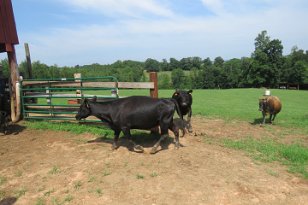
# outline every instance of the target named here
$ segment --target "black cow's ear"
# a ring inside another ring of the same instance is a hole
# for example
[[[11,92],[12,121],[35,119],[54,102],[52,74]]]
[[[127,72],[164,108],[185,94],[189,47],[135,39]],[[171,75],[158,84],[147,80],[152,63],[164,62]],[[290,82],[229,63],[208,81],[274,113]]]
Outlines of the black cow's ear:
[[[173,95],[174,96],[178,96],[179,94],[179,90],[177,88]]]
[[[193,90],[189,90],[188,93],[188,94],[192,94]]]

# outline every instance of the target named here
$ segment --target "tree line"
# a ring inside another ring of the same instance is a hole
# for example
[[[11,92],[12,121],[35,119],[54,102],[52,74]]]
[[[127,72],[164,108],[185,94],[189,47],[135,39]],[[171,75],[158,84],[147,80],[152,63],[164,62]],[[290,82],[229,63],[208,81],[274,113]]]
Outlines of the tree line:
[[[271,39],[266,30],[262,31],[255,39],[255,49],[250,57],[237,58],[226,60],[219,56],[212,60],[208,58],[203,59],[199,57],[189,57],[178,60],[174,58],[166,59],[159,61],[149,58],[144,62],[128,60],[124,61],[117,61],[113,64],[103,65],[97,64],[69,67],[60,67],[56,65],[49,66],[38,61],[32,63],[33,78],[72,78],[74,73],[81,73],[83,77],[104,76],[114,76],[120,81],[134,82],[147,81],[147,74],[143,71],[154,71],[158,72],[159,80],[158,84],[161,89],[168,88],[189,88],[196,89],[219,88],[265,87],[273,88],[277,87],[279,83],[286,83],[299,84],[308,83],[308,52],[293,46],[290,54],[283,56],[283,47],[282,42],[278,39]],[[26,70],[26,61],[19,63],[19,69],[24,78],[28,78]],[[4,75],[8,77],[8,64],[6,59],[0,62],[4,69]]]

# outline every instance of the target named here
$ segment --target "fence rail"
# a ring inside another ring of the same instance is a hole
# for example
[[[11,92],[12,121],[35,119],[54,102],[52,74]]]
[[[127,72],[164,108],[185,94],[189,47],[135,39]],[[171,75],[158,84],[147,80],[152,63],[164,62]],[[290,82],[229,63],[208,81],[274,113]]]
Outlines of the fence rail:
[[[20,82],[20,90],[22,113],[24,119],[47,120],[74,120],[82,99],[87,98],[92,98],[96,96],[98,102],[119,98],[118,91],[119,93],[119,88],[128,89],[150,89],[150,96],[156,98],[158,97],[157,74],[153,72],[154,73],[150,73],[150,78],[151,82],[119,82],[115,77],[110,76],[83,78],[69,78],[47,79],[27,79]],[[91,118],[84,122],[98,122],[98,120],[94,120]]]
[[[105,93],[105,95],[96,95],[99,101],[118,98],[118,82],[116,78],[112,76],[103,76],[105,77],[85,78],[71,78],[49,79],[29,79],[21,81],[21,90],[20,88],[22,105],[22,111],[24,119],[56,120],[73,120],[78,110],[81,100],[85,98],[91,98],[95,95],[91,91],[99,92],[100,91]]]

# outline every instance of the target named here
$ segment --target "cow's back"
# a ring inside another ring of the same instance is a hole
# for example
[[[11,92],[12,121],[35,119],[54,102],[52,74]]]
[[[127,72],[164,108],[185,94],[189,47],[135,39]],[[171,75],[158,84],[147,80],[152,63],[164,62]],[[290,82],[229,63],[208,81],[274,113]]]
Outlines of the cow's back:
[[[173,116],[175,109],[174,103],[169,100],[163,99],[157,99],[149,97],[143,96],[133,96],[124,98],[114,101],[111,106],[113,106],[112,111],[112,117],[114,121],[115,125],[121,126],[123,125],[127,125],[127,127],[134,129],[149,129],[153,127],[158,125],[158,123],[161,119],[166,117]]]
[[[271,96],[267,98],[267,102],[269,111],[271,114],[276,114],[280,112],[282,107],[282,106],[281,102],[279,98],[275,96]]]

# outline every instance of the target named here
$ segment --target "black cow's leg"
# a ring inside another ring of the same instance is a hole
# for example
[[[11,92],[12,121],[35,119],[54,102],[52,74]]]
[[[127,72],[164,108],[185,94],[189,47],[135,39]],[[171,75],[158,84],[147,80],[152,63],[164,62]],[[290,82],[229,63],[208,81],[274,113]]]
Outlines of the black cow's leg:
[[[167,136],[168,138],[168,126],[167,128],[166,124],[161,123],[160,125],[161,131],[161,136],[160,138],[153,147],[150,153],[153,154],[155,154],[162,140],[164,140]]]
[[[114,130],[114,141],[112,147],[113,150],[117,149],[119,146],[118,145],[119,135],[121,131],[119,130]]]
[[[272,122],[272,124],[276,116],[276,114],[273,114]]]
[[[137,152],[144,152],[144,150],[142,146],[141,145],[137,145],[132,139],[131,132],[130,134],[130,129],[126,128],[123,128],[122,130],[124,134],[129,140],[130,142],[133,146],[134,151]]]
[[[262,112],[263,117],[262,124],[265,124],[265,120],[266,114],[265,112]]]
[[[190,109],[188,114],[187,123],[187,128],[189,133],[192,133],[193,131],[191,123],[192,110]]]
[[[179,129],[177,129],[177,128],[173,123],[171,128],[170,126],[170,128],[173,132],[175,136],[175,148],[178,149],[180,145],[179,140]],[[185,133],[185,131],[185,126],[183,126],[184,128],[182,129],[183,131],[183,137]]]
[[[270,114],[270,122],[272,125],[275,118],[276,114]]]
[[[151,150],[152,151],[149,153],[154,154],[157,152],[157,148],[158,148],[162,140],[164,140],[168,135],[169,134],[165,134],[161,135],[161,136],[159,140],[158,140]]]

